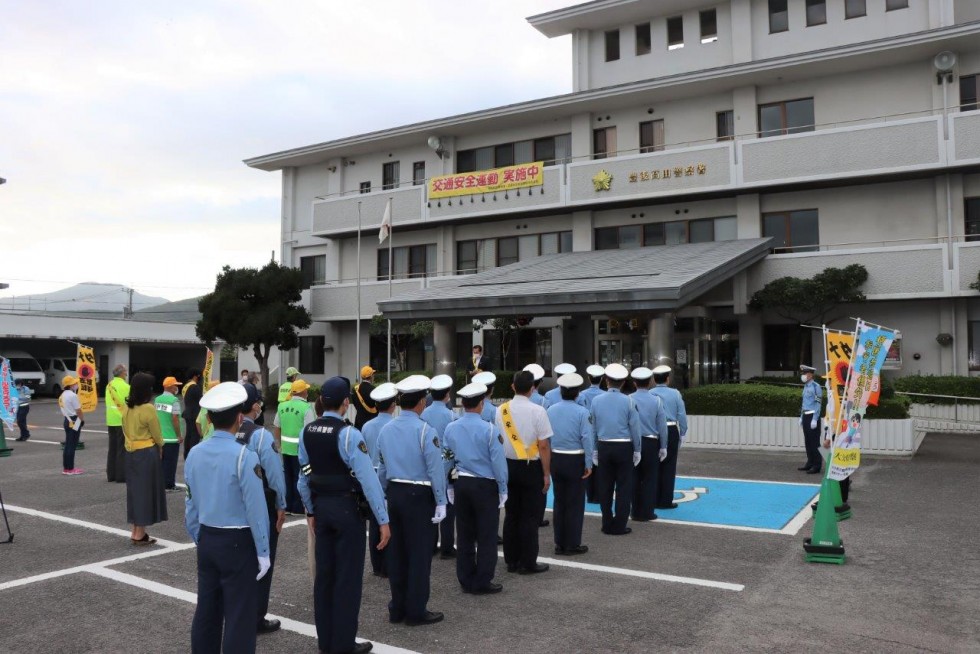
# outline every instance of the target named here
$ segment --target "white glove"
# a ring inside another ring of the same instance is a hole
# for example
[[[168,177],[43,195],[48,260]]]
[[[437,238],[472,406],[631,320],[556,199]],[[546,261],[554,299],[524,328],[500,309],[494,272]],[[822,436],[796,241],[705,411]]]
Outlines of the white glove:
[[[639,452],[634,452],[632,458],[633,462],[633,466],[635,467],[640,463],[641,459],[641,453]]]
[[[679,444],[682,445],[684,444],[686,437],[687,434],[686,434],[679,436]]]
[[[259,572],[256,578],[257,581],[262,579],[267,573],[271,567],[271,561],[270,557],[265,557],[259,556],[258,559],[259,568]]]
[[[599,460],[598,462],[599,457],[598,452],[596,449],[594,452],[593,450],[592,458],[593,466],[598,466]]]
[[[499,500],[498,509],[501,509],[505,507],[505,504],[508,498],[508,494],[506,493],[500,493],[499,495],[498,493]]]
[[[815,417],[811,420],[810,427],[812,429],[816,429],[817,425],[817,418]]]
[[[668,452],[667,448],[661,448],[659,451],[658,458],[659,456],[659,461],[662,462],[666,459]]]
[[[448,501],[450,504],[454,504],[455,495],[454,493],[454,489],[451,485],[447,489],[447,497]]]
[[[433,524],[437,524],[441,522],[446,516],[446,505],[445,504],[441,505],[437,505],[435,510],[435,514],[431,520]]]

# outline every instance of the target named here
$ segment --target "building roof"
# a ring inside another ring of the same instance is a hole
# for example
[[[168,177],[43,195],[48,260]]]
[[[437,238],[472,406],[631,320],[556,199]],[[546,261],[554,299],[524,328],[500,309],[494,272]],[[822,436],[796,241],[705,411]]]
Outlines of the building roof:
[[[396,296],[378,303],[379,308],[388,319],[480,318],[498,316],[528,315],[535,316],[679,309],[766,256],[769,251],[769,237],[621,250],[588,251],[543,256],[476,274],[454,278],[452,282]]]
[[[540,32],[550,38],[564,35],[579,30],[596,30],[628,24],[655,15],[669,15],[692,8],[710,6],[711,3],[704,0],[659,0],[654,6],[646,0],[595,0],[528,17],[527,21]]]

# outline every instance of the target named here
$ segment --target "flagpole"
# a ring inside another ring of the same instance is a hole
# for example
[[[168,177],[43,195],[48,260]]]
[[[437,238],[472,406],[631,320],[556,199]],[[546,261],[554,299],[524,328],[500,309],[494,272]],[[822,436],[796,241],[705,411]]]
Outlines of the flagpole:
[[[354,378],[359,381],[359,369],[361,365],[360,348],[360,329],[361,307],[361,202],[357,202],[357,244],[356,267],[356,292],[357,296],[356,307],[355,334],[356,348],[355,346],[356,357]]]
[[[393,219],[389,211],[388,240],[389,240],[388,257],[388,284],[389,300],[392,296],[393,254]],[[391,370],[392,340],[392,322],[390,317],[387,322],[387,381],[391,383],[392,368]],[[391,198],[389,198],[389,208],[391,207]]]

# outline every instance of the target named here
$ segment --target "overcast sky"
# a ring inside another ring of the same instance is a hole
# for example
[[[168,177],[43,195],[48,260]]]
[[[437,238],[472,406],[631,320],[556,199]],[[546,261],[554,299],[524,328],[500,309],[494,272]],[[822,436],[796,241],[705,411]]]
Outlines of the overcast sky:
[[[221,266],[262,266],[279,247],[280,175],[246,168],[241,159],[379,129],[571,91],[571,38],[547,39],[526,23],[525,17],[577,3],[573,0],[462,2],[458,0],[288,0],[205,0],[157,2],[88,0],[0,0],[0,176],[8,180],[0,189],[0,281],[11,284],[0,296],[46,292],[84,281],[126,284],[151,295],[176,299],[208,293]]]

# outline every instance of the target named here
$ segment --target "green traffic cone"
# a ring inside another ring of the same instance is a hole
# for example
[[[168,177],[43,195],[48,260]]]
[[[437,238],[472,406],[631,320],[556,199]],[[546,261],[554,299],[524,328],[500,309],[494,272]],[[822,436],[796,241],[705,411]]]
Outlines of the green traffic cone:
[[[844,564],[844,547],[838,531],[834,499],[834,493],[836,489],[836,500],[840,502],[840,492],[838,483],[825,476],[821,485],[821,497],[826,501],[818,502],[812,537],[804,540],[805,560],[809,562],[816,562]]]
[[[850,505],[843,502],[840,487],[840,482],[834,480],[830,480],[831,484],[828,498],[832,503],[835,508],[836,518],[838,522],[852,517],[852,513]],[[816,502],[811,505],[812,512],[814,516],[817,514],[819,502]],[[821,497],[826,496],[821,491]]]
[[[8,448],[6,444],[4,428],[2,420],[0,422],[0,457],[6,457],[10,456],[13,450],[12,448]]]

